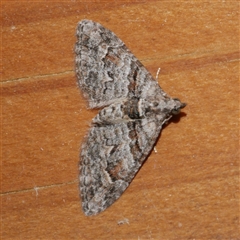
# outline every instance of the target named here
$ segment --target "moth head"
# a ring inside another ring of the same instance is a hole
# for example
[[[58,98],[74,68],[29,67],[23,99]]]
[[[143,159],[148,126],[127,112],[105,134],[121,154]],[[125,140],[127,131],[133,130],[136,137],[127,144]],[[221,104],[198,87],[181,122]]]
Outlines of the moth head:
[[[172,114],[175,115],[179,114],[182,108],[184,108],[186,105],[186,103],[182,103],[178,98],[173,98],[174,104],[174,105],[171,111]]]

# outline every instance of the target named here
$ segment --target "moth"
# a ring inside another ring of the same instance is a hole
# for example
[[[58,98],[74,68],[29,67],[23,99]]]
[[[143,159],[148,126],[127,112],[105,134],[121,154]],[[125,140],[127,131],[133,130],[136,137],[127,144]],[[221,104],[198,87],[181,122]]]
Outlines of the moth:
[[[76,60],[75,58],[77,80],[84,96],[88,101],[90,108],[100,108],[98,114],[93,118],[90,130],[85,141],[82,146],[80,157],[80,188],[83,212],[88,216],[97,214],[103,211],[116,201],[126,189],[151,151],[158,137],[163,125],[174,115],[187,105],[176,98],[171,98],[162,90],[157,82],[134,55],[130,51],[125,45],[115,34],[98,23],[88,20],[82,20],[77,27],[77,41],[75,46]]]

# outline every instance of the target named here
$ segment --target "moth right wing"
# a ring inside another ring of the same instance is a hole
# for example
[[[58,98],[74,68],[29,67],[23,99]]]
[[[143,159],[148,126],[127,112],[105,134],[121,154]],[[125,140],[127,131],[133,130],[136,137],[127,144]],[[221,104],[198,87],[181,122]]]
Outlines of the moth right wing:
[[[102,109],[99,113],[93,120],[93,125],[90,130],[86,140],[82,147],[80,167],[80,187],[82,202],[82,208],[86,215],[94,215],[100,213],[116,201],[126,189],[151,151],[161,130],[163,123],[154,118],[134,119],[125,120],[120,117],[121,113],[121,104],[113,104]]]

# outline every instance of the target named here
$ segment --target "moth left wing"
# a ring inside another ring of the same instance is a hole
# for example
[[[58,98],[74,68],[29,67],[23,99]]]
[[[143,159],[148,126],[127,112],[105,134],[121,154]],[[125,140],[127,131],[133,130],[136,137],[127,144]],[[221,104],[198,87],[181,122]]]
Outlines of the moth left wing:
[[[90,108],[101,107],[109,105],[117,101],[121,101],[126,98],[139,97],[145,98],[149,95],[149,91],[152,94],[163,95],[165,94],[151,75],[126,46],[115,34],[98,23],[88,20],[83,20],[78,24],[77,31],[77,42],[75,46],[76,60],[76,72],[79,85],[86,99],[88,100]]]

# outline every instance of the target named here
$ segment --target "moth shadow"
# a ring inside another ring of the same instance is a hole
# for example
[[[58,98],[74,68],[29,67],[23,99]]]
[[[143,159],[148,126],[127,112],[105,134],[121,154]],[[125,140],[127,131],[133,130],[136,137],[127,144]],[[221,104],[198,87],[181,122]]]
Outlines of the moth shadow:
[[[172,122],[174,123],[178,123],[182,117],[186,117],[188,115],[184,112],[180,112],[179,114],[175,115],[171,116],[173,117],[167,122],[169,123],[165,125],[167,125]]]

